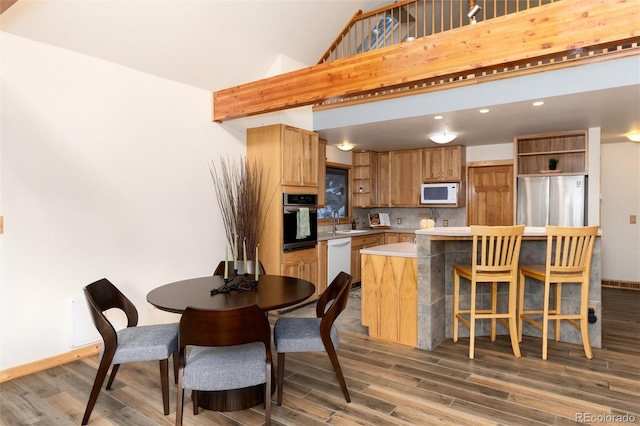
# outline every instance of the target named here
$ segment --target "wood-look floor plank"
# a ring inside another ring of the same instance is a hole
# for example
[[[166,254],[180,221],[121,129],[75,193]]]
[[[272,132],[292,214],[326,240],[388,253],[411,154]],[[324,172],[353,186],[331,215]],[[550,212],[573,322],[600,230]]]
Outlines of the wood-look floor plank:
[[[448,424],[456,423],[484,425],[486,426],[495,425],[495,422],[473,415],[458,412],[449,407],[454,398],[448,398],[448,401],[444,401],[439,396],[434,399],[425,396],[426,392],[421,392],[421,389],[411,390],[404,388],[401,390],[394,389],[390,387],[383,388],[376,386],[371,386],[367,391],[367,393],[378,398],[395,403],[396,407],[393,412],[396,417],[408,419],[416,417],[415,412],[423,413],[424,418],[415,424],[430,424],[433,422],[439,423],[441,421],[448,422]],[[430,419],[425,422],[423,420]]]
[[[391,411],[386,411],[372,408],[371,405],[367,406],[355,403],[347,403],[343,398],[339,398],[335,396],[314,391],[306,398],[322,405],[332,405],[339,408],[328,423],[334,424],[335,419],[345,416],[359,422],[363,425],[377,425],[384,426],[389,425],[396,426],[407,425],[408,423],[402,420],[394,418],[390,416]]]
[[[636,311],[640,303],[640,292],[627,292],[616,289],[603,289],[602,328],[602,349],[594,348],[593,360],[586,359],[581,345],[550,341],[549,360],[541,360],[541,339],[526,335],[521,344],[522,358],[514,358],[508,337],[500,335],[494,343],[484,336],[476,338],[476,359],[468,359],[468,338],[455,343],[449,338],[431,352],[376,340],[364,335],[342,331],[338,354],[352,399],[351,404],[346,404],[326,352],[287,354],[283,406],[277,407],[272,396],[272,424],[276,426],[359,425],[548,425],[577,425],[577,416],[588,412],[595,415],[632,415],[640,423],[640,313]],[[94,356],[0,384],[0,426],[79,424],[96,374],[98,359]],[[158,362],[126,364],[122,366],[111,391],[102,390],[88,425],[167,425],[175,423],[176,386],[170,377],[170,415],[163,415]],[[220,413],[201,409],[197,416],[192,415],[192,402],[188,391],[185,396],[184,426],[222,425],[227,426],[264,425],[264,410],[262,406],[236,412]]]
[[[326,422],[335,412],[335,411],[321,405],[316,404],[302,397],[290,394],[288,388],[284,388],[282,406],[277,409],[291,411],[296,415],[304,415],[321,423]],[[293,415],[289,415],[289,417],[293,417]]]

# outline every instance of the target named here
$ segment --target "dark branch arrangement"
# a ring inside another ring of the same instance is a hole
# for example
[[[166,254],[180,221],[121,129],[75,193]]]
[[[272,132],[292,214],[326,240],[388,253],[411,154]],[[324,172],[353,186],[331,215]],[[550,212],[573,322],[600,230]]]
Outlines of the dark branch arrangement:
[[[271,205],[275,190],[270,195],[266,185],[269,180],[269,171],[267,171],[267,178],[263,180],[263,163],[258,161],[251,162],[243,156],[239,161],[221,157],[219,169],[212,160],[210,170],[228,241],[233,249],[236,238],[240,247],[244,241],[246,243],[248,260],[255,260],[255,250],[265,226],[266,214]],[[236,257],[240,257],[237,252]],[[259,214],[262,210],[263,214]]]

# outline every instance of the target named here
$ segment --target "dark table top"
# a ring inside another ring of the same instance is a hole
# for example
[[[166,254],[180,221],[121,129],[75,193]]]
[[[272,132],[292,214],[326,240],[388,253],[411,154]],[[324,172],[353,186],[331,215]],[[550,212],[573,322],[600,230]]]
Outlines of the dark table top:
[[[200,309],[215,310],[226,310],[256,304],[265,311],[279,309],[300,303],[312,295],[315,291],[315,287],[311,282],[297,278],[274,275],[260,274],[258,286],[250,290],[233,290],[227,293],[222,293],[211,295],[211,290],[221,287],[224,283],[222,276],[216,275],[190,279],[179,281],[161,286],[149,292],[147,296],[147,301],[159,309],[170,312],[181,313],[189,306]],[[253,279],[253,275],[249,275],[248,279]]]

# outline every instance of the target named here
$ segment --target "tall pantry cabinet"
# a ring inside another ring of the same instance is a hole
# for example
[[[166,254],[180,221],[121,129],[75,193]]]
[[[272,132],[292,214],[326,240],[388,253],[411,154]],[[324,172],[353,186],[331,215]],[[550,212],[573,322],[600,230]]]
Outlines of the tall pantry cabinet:
[[[265,215],[265,226],[260,236],[260,259],[267,273],[281,274],[303,278],[317,285],[318,273],[318,260],[316,248],[295,251],[288,253],[283,253],[283,193],[318,194],[318,186],[320,159],[324,168],[324,157],[319,159],[321,147],[317,133],[281,124],[247,129],[247,160],[260,162],[263,166],[262,186],[267,198],[259,214]]]

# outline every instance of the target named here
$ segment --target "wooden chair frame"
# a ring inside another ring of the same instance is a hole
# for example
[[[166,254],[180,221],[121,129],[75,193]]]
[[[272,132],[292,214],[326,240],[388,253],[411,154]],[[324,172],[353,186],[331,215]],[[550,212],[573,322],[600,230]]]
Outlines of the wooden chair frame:
[[[328,355],[344,396],[347,403],[351,402],[349,394],[335,348],[331,339],[331,329],[336,319],[345,308],[347,304],[352,282],[352,276],[344,272],[340,272],[334,279],[327,289],[323,292],[316,305],[316,318],[322,318],[320,325],[320,335],[326,351]],[[279,407],[282,403],[283,384],[285,359],[286,352],[278,352],[278,359],[277,386],[277,404]]]
[[[115,354],[118,345],[117,332],[105,315],[105,311],[114,308],[122,310],[127,318],[127,327],[136,327],[138,322],[138,313],[134,304],[107,279],[104,278],[82,288],[89,306],[89,310],[95,325],[103,339],[104,347],[102,356],[82,421],[82,426],[87,424]],[[159,360],[163,406],[165,415],[169,414],[168,360],[168,359]],[[114,364],[105,389],[110,390],[119,369],[120,364]],[[174,353],[174,377],[177,381],[177,367],[176,358]]]
[[[590,268],[594,245],[599,226],[575,227],[568,227],[546,226],[547,240],[546,265],[523,265],[519,267],[518,318],[518,338],[522,341],[523,320],[542,330],[542,359],[547,360],[548,347],[549,321],[555,321],[554,328],[554,336],[556,342],[560,340],[560,325],[562,320],[581,330],[582,341],[586,357],[591,359],[593,355],[590,344],[588,328],[588,312],[590,280]],[[562,313],[562,284],[580,285],[580,308],[578,313]],[[524,301],[527,277],[534,279],[527,281],[531,284],[544,284],[543,305],[541,309],[525,309]],[[535,320],[530,315],[542,315],[541,323]],[[550,308],[550,299],[552,292],[553,286],[553,306]]]
[[[177,393],[176,425],[182,425],[184,400],[183,376],[185,364],[188,360],[186,355],[188,346],[208,346],[215,347],[240,345],[255,342],[263,342],[265,347],[265,411],[266,425],[270,425],[271,412],[272,370],[271,335],[271,328],[266,315],[257,305],[251,305],[246,307],[223,311],[215,311],[201,310],[188,307],[183,314],[180,322]],[[193,414],[198,415],[198,391],[194,389],[192,393],[193,407]]]
[[[513,352],[516,357],[521,357],[518,341],[517,328],[517,270],[522,236],[524,232],[524,225],[518,226],[471,226],[473,241],[471,265],[454,265],[453,316],[453,341],[458,342],[458,330],[460,321],[470,329],[470,337],[469,358],[474,359],[474,354],[476,319],[491,319],[491,342],[496,340],[496,320],[498,319],[509,328]],[[478,283],[491,283],[491,307],[487,309],[476,309]],[[509,290],[508,312],[504,313],[497,312],[498,282],[508,282]],[[465,310],[460,308],[460,277],[468,279],[471,283],[470,308]],[[469,315],[468,320],[462,315]]]

